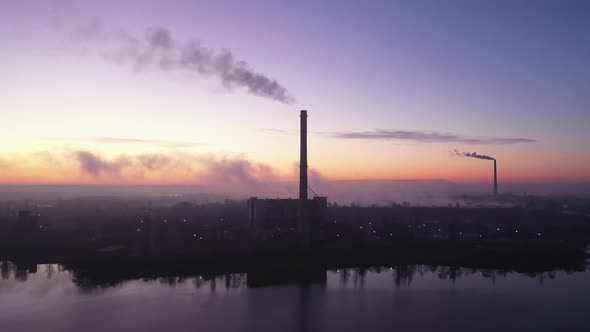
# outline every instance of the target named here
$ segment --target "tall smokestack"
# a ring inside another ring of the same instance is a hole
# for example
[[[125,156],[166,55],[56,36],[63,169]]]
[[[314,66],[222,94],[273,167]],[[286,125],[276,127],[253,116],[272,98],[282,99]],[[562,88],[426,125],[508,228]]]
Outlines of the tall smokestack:
[[[300,179],[299,198],[302,202],[308,200],[308,190],[307,167],[308,167],[307,162],[307,110],[301,110],[300,117]]]
[[[498,195],[497,194],[497,170],[496,159],[494,159],[494,196]]]
[[[471,153],[467,152],[461,152],[456,149],[451,153],[454,155],[465,157],[481,159],[486,160],[493,160],[494,162],[494,196],[498,195],[497,194],[497,163],[496,159],[490,156],[486,155],[477,154],[476,152]]]

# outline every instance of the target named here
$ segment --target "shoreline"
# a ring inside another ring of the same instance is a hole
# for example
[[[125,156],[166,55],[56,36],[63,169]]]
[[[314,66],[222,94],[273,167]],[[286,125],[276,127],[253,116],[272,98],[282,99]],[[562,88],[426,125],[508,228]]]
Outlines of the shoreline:
[[[0,253],[0,260],[11,261],[17,265],[36,269],[36,264],[60,264],[77,275],[93,284],[114,284],[127,280],[141,278],[154,278],[174,276],[210,275],[246,273],[260,279],[256,284],[265,285],[284,281],[295,282],[322,282],[325,271],[347,268],[366,268],[378,266],[391,267],[409,265],[443,266],[482,269],[493,269],[506,272],[529,273],[540,273],[558,270],[573,271],[585,271],[588,266],[587,260],[590,256],[586,248],[551,242],[523,243],[510,247],[479,241],[467,243],[458,243],[451,240],[437,243],[419,243],[413,242],[378,248],[373,247],[319,248],[304,250],[292,248],[266,250],[258,248],[240,252],[224,252],[183,255],[150,256],[126,255],[120,252],[75,252],[59,257],[52,257],[50,252],[40,253],[17,254]]]

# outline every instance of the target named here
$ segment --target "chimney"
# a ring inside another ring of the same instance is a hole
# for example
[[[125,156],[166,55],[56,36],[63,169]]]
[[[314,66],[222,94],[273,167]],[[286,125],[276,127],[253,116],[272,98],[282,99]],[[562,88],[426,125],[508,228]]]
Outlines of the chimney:
[[[307,201],[308,197],[308,190],[307,167],[308,167],[307,162],[307,110],[301,110],[300,117],[300,180],[299,197],[300,201]]]
[[[497,168],[496,161],[494,158],[494,196],[498,195],[497,194]]]

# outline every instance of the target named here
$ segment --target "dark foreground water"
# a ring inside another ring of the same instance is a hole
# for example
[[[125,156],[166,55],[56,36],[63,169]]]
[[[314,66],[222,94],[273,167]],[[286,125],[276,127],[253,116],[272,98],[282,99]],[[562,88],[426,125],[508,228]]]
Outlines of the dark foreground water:
[[[0,283],[0,331],[296,331],[475,331],[484,330],[590,331],[590,273],[560,271],[538,274],[505,273],[494,270],[478,270],[442,267],[408,266],[327,271],[325,283],[274,285],[251,288],[246,274],[176,278],[141,279],[110,283],[92,282],[57,265],[39,265],[29,268],[29,273],[3,262]]]

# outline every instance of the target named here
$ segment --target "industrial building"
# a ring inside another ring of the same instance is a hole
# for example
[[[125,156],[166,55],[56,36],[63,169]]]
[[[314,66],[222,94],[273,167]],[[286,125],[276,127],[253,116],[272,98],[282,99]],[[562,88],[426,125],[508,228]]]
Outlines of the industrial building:
[[[309,190],[307,172],[308,167],[307,160],[307,110],[302,110],[300,114],[300,166],[299,199],[262,199],[255,197],[248,199],[248,226],[251,233],[255,238],[263,240],[278,234],[293,234],[299,241],[301,247],[307,248],[314,242],[321,240],[321,229],[326,220],[327,197],[314,196],[312,200],[307,197]]]

